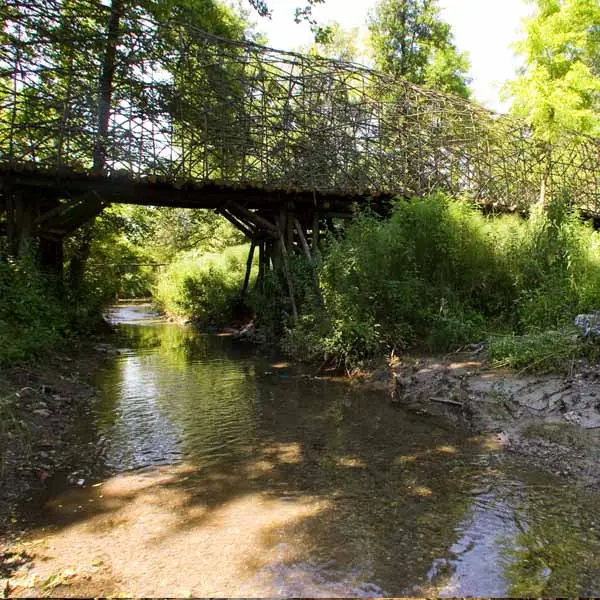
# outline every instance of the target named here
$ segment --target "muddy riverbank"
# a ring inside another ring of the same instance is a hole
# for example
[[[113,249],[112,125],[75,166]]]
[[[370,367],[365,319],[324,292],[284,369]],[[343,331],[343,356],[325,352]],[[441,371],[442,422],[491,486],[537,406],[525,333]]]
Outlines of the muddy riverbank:
[[[354,377],[355,384],[365,389],[378,390],[386,395],[394,405],[415,413],[444,418],[472,432],[489,435],[509,451],[526,458],[533,464],[556,475],[589,487],[600,488],[600,372],[596,366],[583,362],[576,364],[569,375],[548,374],[536,375],[491,368],[480,352],[454,354],[441,357],[405,357],[394,360],[392,364]]]
[[[47,493],[48,483],[59,474],[80,483],[83,477],[77,472],[81,464],[89,461],[85,455],[86,449],[71,445],[77,430],[90,420],[90,408],[97,391],[91,383],[103,361],[116,352],[104,335],[94,340],[73,340],[69,347],[47,355],[39,360],[6,369],[0,372],[1,423],[0,458],[0,534],[18,533],[24,524],[25,515],[29,517],[35,505],[43,501]],[[94,453],[90,447],[90,456]]]

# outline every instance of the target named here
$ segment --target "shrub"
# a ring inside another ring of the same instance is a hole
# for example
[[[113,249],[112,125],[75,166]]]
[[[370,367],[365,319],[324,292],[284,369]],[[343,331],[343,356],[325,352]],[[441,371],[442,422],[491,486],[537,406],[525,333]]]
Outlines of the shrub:
[[[61,342],[69,332],[70,320],[66,305],[58,299],[57,282],[42,274],[36,267],[32,260],[24,259],[16,262],[0,261],[0,364],[4,365],[30,358]]]
[[[556,364],[572,353],[575,342],[567,335],[539,332],[563,330],[578,313],[600,308],[600,237],[590,226],[580,222],[570,209],[568,198],[562,198],[533,210],[529,220],[514,216],[486,217],[466,203],[439,195],[426,198],[397,201],[390,219],[384,220],[367,211],[359,212],[346,229],[344,237],[328,241],[319,275],[326,309],[309,306],[296,326],[289,327],[284,341],[286,349],[297,354],[348,366],[379,353],[411,348],[432,351],[441,351],[480,341],[495,332],[513,332],[508,338],[494,338],[492,354],[496,363],[519,367],[538,361],[540,367]],[[546,352],[554,343],[557,352]]]
[[[162,273],[158,277],[153,292],[155,301],[167,313],[175,316],[192,318],[203,326],[218,326],[229,325],[237,316],[240,310],[241,292],[246,266],[247,245],[228,248],[221,253],[198,254],[193,252],[183,254]]]

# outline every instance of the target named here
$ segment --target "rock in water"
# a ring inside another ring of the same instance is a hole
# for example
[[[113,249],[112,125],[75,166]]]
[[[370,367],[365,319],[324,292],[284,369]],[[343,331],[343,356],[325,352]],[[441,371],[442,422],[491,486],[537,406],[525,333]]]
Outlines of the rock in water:
[[[589,314],[581,314],[576,316],[574,323],[576,327],[582,331],[584,337],[600,338],[600,311],[596,311]]]

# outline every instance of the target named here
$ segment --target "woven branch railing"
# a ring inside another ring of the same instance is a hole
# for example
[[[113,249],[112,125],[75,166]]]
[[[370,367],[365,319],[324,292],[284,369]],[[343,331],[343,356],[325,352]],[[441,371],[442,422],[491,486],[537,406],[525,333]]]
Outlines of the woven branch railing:
[[[491,205],[519,207],[538,201],[542,185],[550,193],[568,192],[580,208],[597,214],[600,205],[600,143],[594,139],[566,135],[551,147],[536,141],[528,127],[513,118],[497,115],[467,101],[389,78],[356,65],[275,50],[254,44],[223,39],[192,28],[183,20],[160,23],[139,8],[127,8],[120,17],[108,134],[99,141],[98,112],[100,81],[109,38],[107,33],[110,10],[101,4],[76,0],[4,0],[0,9],[3,27],[0,51],[0,164],[5,168],[65,174],[90,171],[101,141],[104,174],[171,181],[176,185],[205,185],[208,181],[230,187],[248,187],[346,196],[388,194],[419,195],[440,189]]]

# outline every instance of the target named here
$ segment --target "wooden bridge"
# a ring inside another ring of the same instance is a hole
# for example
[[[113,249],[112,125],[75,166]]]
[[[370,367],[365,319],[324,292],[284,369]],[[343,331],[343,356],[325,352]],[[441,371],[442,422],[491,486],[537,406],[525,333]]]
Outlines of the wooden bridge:
[[[356,65],[272,49],[252,43],[223,39],[193,28],[186,20],[157,21],[141,7],[114,0],[110,6],[91,0],[3,0],[0,10],[3,25],[0,42],[0,234],[5,236],[8,253],[19,254],[33,236],[39,239],[42,259],[49,264],[61,261],[62,240],[113,202],[215,209],[242,230],[259,248],[263,265],[292,248],[316,244],[327,217],[350,214],[354,205],[367,203],[382,211],[394,195],[409,197],[443,190],[498,210],[523,208],[538,200],[542,188],[548,195],[568,191],[581,210],[597,215],[600,197],[600,144],[596,140],[567,135],[552,145],[540,143],[522,122],[484,110],[476,104],[396,80]]]

